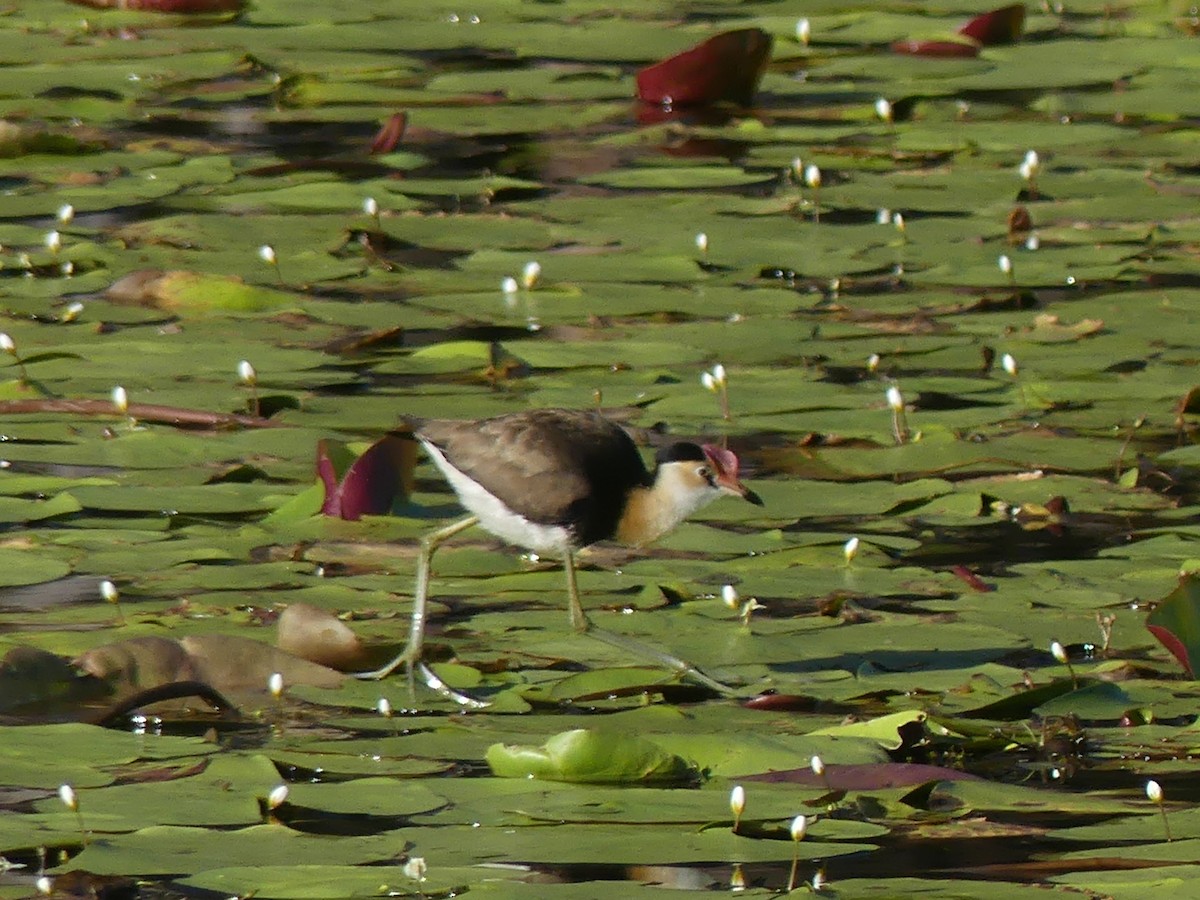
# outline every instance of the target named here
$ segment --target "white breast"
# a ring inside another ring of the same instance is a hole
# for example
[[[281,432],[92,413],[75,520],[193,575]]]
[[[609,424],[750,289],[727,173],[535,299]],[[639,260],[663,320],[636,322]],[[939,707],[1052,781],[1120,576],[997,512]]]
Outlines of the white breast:
[[[451,465],[437,447],[423,441],[423,445],[436,465],[453,488],[463,506],[480,520],[481,527],[509,543],[535,552],[560,556],[566,554],[571,545],[569,532],[563,527],[533,523],[514,512],[476,482]]]

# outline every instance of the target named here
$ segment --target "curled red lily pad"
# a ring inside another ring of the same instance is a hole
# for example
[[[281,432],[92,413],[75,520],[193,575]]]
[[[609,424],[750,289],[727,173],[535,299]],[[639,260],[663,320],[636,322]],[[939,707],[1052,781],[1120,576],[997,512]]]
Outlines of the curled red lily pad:
[[[636,78],[639,99],[645,102],[673,106],[701,106],[725,102],[743,105],[751,103],[770,57],[773,39],[767,32],[754,28],[721,33],[690,49],[640,70]]]

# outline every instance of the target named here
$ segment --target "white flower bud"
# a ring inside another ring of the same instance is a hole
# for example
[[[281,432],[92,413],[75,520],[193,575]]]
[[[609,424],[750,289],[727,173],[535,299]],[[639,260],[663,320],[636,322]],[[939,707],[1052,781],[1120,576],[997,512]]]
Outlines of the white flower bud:
[[[725,367],[719,363],[714,366],[712,370],[712,376],[718,385],[724,385],[727,380],[727,375]]]
[[[119,413],[124,414],[128,412],[129,404],[128,395],[126,389],[119,385],[113,388],[111,395],[111,400],[113,405]]]
[[[56,218],[60,223],[66,225],[73,221],[75,214],[75,210],[73,206],[69,204],[64,204],[57,209]]]
[[[1030,251],[1037,251],[1040,247],[1040,237],[1035,233],[1031,233],[1027,238],[1025,242],[1025,248]]]
[[[47,896],[53,894],[53,882],[51,878],[43,875],[37,878],[35,882],[35,887],[39,894]]]
[[[276,699],[282,695],[284,684],[282,673],[276,672],[270,675],[268,682],[268,687],[270,692]]]
[[[896,230],[902,233],[902,234],[906,232],[906,223],[904,217],[900,212],[895,212],[892,217],[892,223]]]
[[[804,176],[805,182],[810,188],[819,188],[821,184],[822,180],[821,172],[818,166],[811,164],[805,168]]]
[[[1148,799],[1157,804],[1162,804],[1164,797],[1163,790],[1160,784],[1154,780],[1148,780],[1145,787],[1145,792]]]
[[[809,19],[805,18],[801,18],[797,22],[795,30],[796,36],[798,41],[805,46],[809,46],[811,39],[811,25]]]
[[[810,760],[810,770],[819,777],[823,776],[825,772],[825,765],[822,759],[819,755],[813,755]]]
[[[738,608],[740,599],[737,589],[731,584],[726,584],[722,586],[721,595],[723,603],[728,607],[735,610]]]
[[[700,377],[702,385],[708,390],[714,392],[718,389],[718,385],[712,373],[708,371],[704,371]]]
[[[891,210],[886,208],[879,208],[876,212],[876,224],[883,225],[887,225],[893,221]]]
[[[269,809],[276,809],[286,802],[289,795],[289,787],[285,784],[280,784],[271,790],[267,799],[267,804]]]
[[[58,789],[58,795],[62,803],[73,812],[78,810],[78,799],[76,793],[70,784],[63,784]]]
[[[746,801],[746,796],[744,788],[740,785],[735,785],[731,791],[729,803],[731,811],[735,818],[740,818],[745,809]]]
[[[392,717],[392,708],[389,700],[382,696],[378,701],[376,707],[379,714],[387,718]]]
[[[49,232],[45,236],[44,241],[46,248],[53,253],[57,253],[61,249],[62,243],[60,231],[54,230]]]
[[[1018,367],[1015,358],[1009,353],[1004,353],[1001,358],[1001,365],[1003,370],[1012,377],[1016,377],[1018,373]]]
[[[519,285],[516,279],[510,276],[503,278],[501,285],[501,289],[504,294],[509,295],[516,294],[519,290]]]
[[[0,333],[0,350],[1,350],[10,354],[15,354],[16,348],[15,342],[8,333]]]
[[[237,371],[239,379],[244,383],[248,385],[254,385],[257,381],[257,374],[253,365],[247,360],[241,360],[238,364]]]
[[[899,412],[904,410],[905,406],[904,400],[900,390],[897,386],[893,385],[887,388],[886,397],[888,406],[894,411]]]
[[[422,882],[426,881],[427,864],[424,857],[412,857],[404,863],[402,870],[405,876],[418,882]]]
[[[804,838],[807,830],[808,820],[806,815],[797,815],[792,821],[789,830],[793,841],[799,842]]]
[[[695,239],[695,244],[698,250],[703,254],[707,254],[709,246],[709,240],[707,234],[702,232],[696,234]]]
[[[379,212],[379,206],[375,198],[371,197],[368,197],[363,200],[362,209],[365,214],[372,217],[378,216]]]
[[[530,261],[524,266],[521,281],[525,288],[530,290],[534,288],[541,276],[541,267],[539,263],[535,261]]]
[[[99,592],[102,599],[106,602],[116,604],[119,600],[119,591],[115,584],[110,580],[103,580],[99,586]]]
[[[891,123],[893,118],[893,108],[891,103],[885,98],[880,97],[875,102],[875,111],[877,116],[886,123]]]
[[[843,553],[847,563],[851,562],[856,556],[858,552],[860,544],[860,539],[856,536],[846,541],[843,548]]]
[[[1011,259],[1006,253],[999,256],[997,263],[1000,270],[1004,275],[1011,275],[1013,270],[1013,264]]]
[[[270,245],[265,244],[259,247],[258,253],[261,260],[270,265],[275,265],[277,262],[277,256],[274,248]]]
[[[1056,640],[1051,643],[1050,647],[1050,651],[1054,659],[1061,664],[1067,664],[1069,656],[1062,644]]]
[[[61,317],[61,322],[74,322],[83,312],[85,308],[83,302],[75,301],[70,304],[64,311]]]
[[[874,353],[868,357],[867,364],[867,370],[870,372],[876,372],[881,362],[880,354]]]
[[[804,171],[804,165],[801,157],[797,156],[792,158],[791,167],[791,172],[794,180],[798,182],[802,180]]]

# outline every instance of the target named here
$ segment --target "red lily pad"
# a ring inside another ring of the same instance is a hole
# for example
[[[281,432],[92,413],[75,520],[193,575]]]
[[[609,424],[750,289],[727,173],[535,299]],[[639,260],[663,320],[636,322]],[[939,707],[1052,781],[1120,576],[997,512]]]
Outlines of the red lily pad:
[[[645,102],[673,106],[707,105],[722,102],[750,105],[770,57],[773,41],[772,36],[760,29],[740,29],[719,34],[688,50],[640,70],[636,78],[639,99]]]
[[[960,28],[958,33],[976,41],[982,46],[993,46],[1014,43],[1022,37],[1026,11],[1023,4],[1014,4],[986,12],[972,19]]]
[[[937,58],[969,58],[978,56],[980,48],[977,44],[960,41],[942,40],[907,40],[894,42],[891,46],[892,51],[896,53]]]
[[[364,515],[382,515],[388,513],[408,496],[416,455],[415,441],[399,434],[389,434],[382,438],[357,457],[342,443],[328,439],[318,442],[316,467],[318,475],[325,487],[325,498],[322,508],[322,514],[355,521]]]
[[[375,135],[369,148],[369,154],[374,155],[392,152],[400,142],[406,129],[407,123],[407,115],[403,112],[398,112],[393,114]]]
[[[170,13],[186,15],[226,13],[241,11],[246,5],[245,0],[74,0],[77,4],[100,9],[115,9]]]
[[[1179,661],[1189,678],[1195,678],[1195,673],[1200,657],[1200,579],[1190,573],[1181,577],[1178,586],[1157,604],[1146,620],[1146,627]]]

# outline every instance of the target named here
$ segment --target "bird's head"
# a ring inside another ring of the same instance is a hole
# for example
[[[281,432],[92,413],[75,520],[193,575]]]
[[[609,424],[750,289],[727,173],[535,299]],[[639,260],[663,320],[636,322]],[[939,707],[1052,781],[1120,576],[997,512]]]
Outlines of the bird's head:
[[[739,461],[736,455],[730,450],[711,444],[700,445],[685,442],[673,444],[659,451],[656,458],[660,480],[665,476],[671,479],[673,490],[687,493],[697,498],[701,506],[722,493],[740,497],[756,505],[763,505],[762,499],[752,490],[744,485],[739,478]]]

